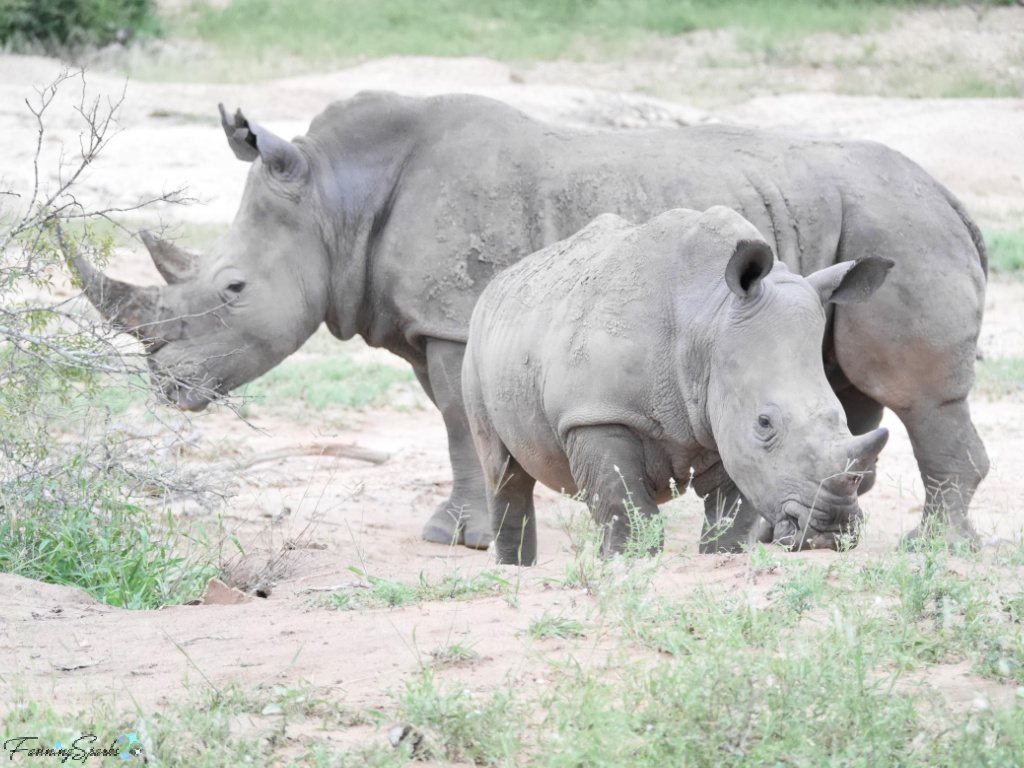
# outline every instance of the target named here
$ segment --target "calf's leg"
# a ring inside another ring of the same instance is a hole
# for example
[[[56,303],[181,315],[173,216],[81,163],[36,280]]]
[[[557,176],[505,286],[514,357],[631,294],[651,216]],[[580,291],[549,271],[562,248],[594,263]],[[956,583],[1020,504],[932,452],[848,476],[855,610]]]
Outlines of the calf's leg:
[[[491,527],[495,534],[495,546],[498,564],[532,565],[536,562],[537,550],[537,529],[533,498],[535,479],[525,472],[518,462],[505,451],[505,458],[500,467],[489,468],[487,472]]]
[[[601,425],[573,429],[567,437],[566,446],[571,471],[577,488],[585,492],[586,501],[594,519],[603,532],[602,554],[606,556],[623,553],[636,534],[634,523],[643,524],[650,523],[658,511],[654,499],[654,487],[647,470],[642,442],[637,435],[623,425]],[[648,541],[650,555],[660,551],[663,545],[663,539],[660,534],[656,541]]]
[[[757,542],[770,543],[774,537],[774,526],[762,517],[743,495],[719,462],[693,479],[693,490],[704,498],[705,510],[705,519],[698,548],[701,554],[724,552],[740,552]]]

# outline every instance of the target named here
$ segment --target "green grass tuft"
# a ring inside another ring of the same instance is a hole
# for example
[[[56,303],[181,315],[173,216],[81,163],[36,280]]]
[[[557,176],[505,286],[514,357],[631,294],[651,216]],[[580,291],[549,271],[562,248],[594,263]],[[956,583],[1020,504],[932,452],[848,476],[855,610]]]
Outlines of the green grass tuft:
[[[565,616],[553,616],[546,613],[540,617],[531,621],[526,633],[535,639],[558,638],[565,639],[581,639],[586,637],[586,627],[578,620]]]
[[[997,399],[1014,395],[1020,395],[1024,390],[1024,359],[1018,358],[996,358],[979,361],[975,366],[976,379],[973,392],[993,399]]]
[[[51,503],[46,481],[41,479],[34,489],[35,497],[23,501],[35,510],[32,515],[18,516],[0,510],[0,570],[47,582],[80,588],[104,604],[133,609],[157,608],[166,604],[182,603],[201,595],[209,579],[218,573],[209,543],[192,537],[169,513],[163,522],[141,507],[120,501],[107,489],[94,505],[83,504],[68,506]],[[69,475],[81,471],[81,467],[67,467]],[[194,549],[197,553],[182,553],[184,548]]]
[[[348,611],[399,607],[405,605],[433,601],[469,600],[478,597],[494,595],[503,595],[515,591],[515,586],[499,575],[484,571],[471,576],[464,575],[457,569],[445,574],[436,582],[432,582],[421,572],[418,584],[410,584],[386,578],[365,574],[361,569],[350,567],[352,572],[364,579],[365,583],[355,584],[353,590],[337,591],[309,601],[310,607],[324,607]]]
[[[985,238],[989,254],[991,272],[1007,273],[1024,270],[1024,230],[986,231]]]
[[[359,363],[347,356],[340,354],[332,357],[290,358],[246,387],[245,392],[259,403],[286,400],[300,400],[316,411],[333,404],[357,408],[379,403],[392,385],[414,382],[414,376],[410,369],[382,363]]]

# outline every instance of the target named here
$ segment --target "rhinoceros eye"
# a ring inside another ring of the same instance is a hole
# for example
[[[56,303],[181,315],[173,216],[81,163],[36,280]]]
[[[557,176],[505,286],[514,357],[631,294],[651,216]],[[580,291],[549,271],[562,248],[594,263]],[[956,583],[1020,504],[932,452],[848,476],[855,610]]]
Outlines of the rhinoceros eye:
[[[773,438],[777,435],[777,427],[776,420],[773,413],[769,412],[762,412],[757,415],[755,430],[756,436],[767,445],[773,442]]]
[[[227,286],[227,291],[236,294],[240,294],[244,290],[245,286],[245,281],[234,281]]]

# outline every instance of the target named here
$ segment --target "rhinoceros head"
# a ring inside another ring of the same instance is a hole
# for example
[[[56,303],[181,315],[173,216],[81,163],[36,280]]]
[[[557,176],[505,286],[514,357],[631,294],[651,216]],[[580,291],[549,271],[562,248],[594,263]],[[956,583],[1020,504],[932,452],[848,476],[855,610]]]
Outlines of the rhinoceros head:
[[[884,428],[854,438],[848,428],[843,407],[826,379],[821,353],[828,304],[849,305],[867,298],[882,284],[893,262],[875,257],[837,264],[804,277],[791,273],[782,262],[775,262],[767,243],[756,241],[740,242],[726,269],[725,280],[731,293],[719,317],[709,386],[709,417],[724,467],[742,492],[775,527],[775,536],[798,548],[836,548],[844,542],[855,542],[861,515],[856,493],[865,471],[871,469],[889,434]]]
[[[293,144],[246,120],[240,111],[231,117],[220,105],[221,117],[230,146],[238,158],[252,163],[241,205],[231,228],[209,252],[198,257],[144,232],[141,236],[167,286],[139,287],[108,278],[79,256],[73,260],[88,298],[108,321],[145,342],[153,379],[170,401],[185,409],[200,410],[211,400],[263,374],[301,346],[324,319],[327,310],[329,270],[323,238],[317,223],[316,193],[310,179],[311,160],[298,140]]]

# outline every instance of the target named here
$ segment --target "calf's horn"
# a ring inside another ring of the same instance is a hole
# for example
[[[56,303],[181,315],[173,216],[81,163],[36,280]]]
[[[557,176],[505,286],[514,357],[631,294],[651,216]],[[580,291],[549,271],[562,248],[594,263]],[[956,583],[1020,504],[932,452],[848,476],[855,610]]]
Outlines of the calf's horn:
[[[855,437],[847,444],[847,456],[848,464],[844,471],[827,479],[824,484],[834,493],[840,496],[844,496],[856,493],[863,479],[863,474],[871,469],[888,440],[888,429],[880,428],[869,433]]]
[[[147,231],[140,231],[140,236],[148,251],[157,269],[169,285],[186,281],[195,276],[197,264],[197,257],[193,254],[180,248],[168,241],[156,237]]]
[[[144,330],[160,321],[160,289],[156,287],[140,287],[110,278],[94,268],[84,256],[76,255],[70,260],[81,280],[84,293],[104,318],[120,330],[142,339],[148,337]]]
[[[880,428],[870,432],[853,438],[847,445],[847,457],[854,463],[853,470],[867,470],[876,460],[888,441],[889,431],[885,428]]]

